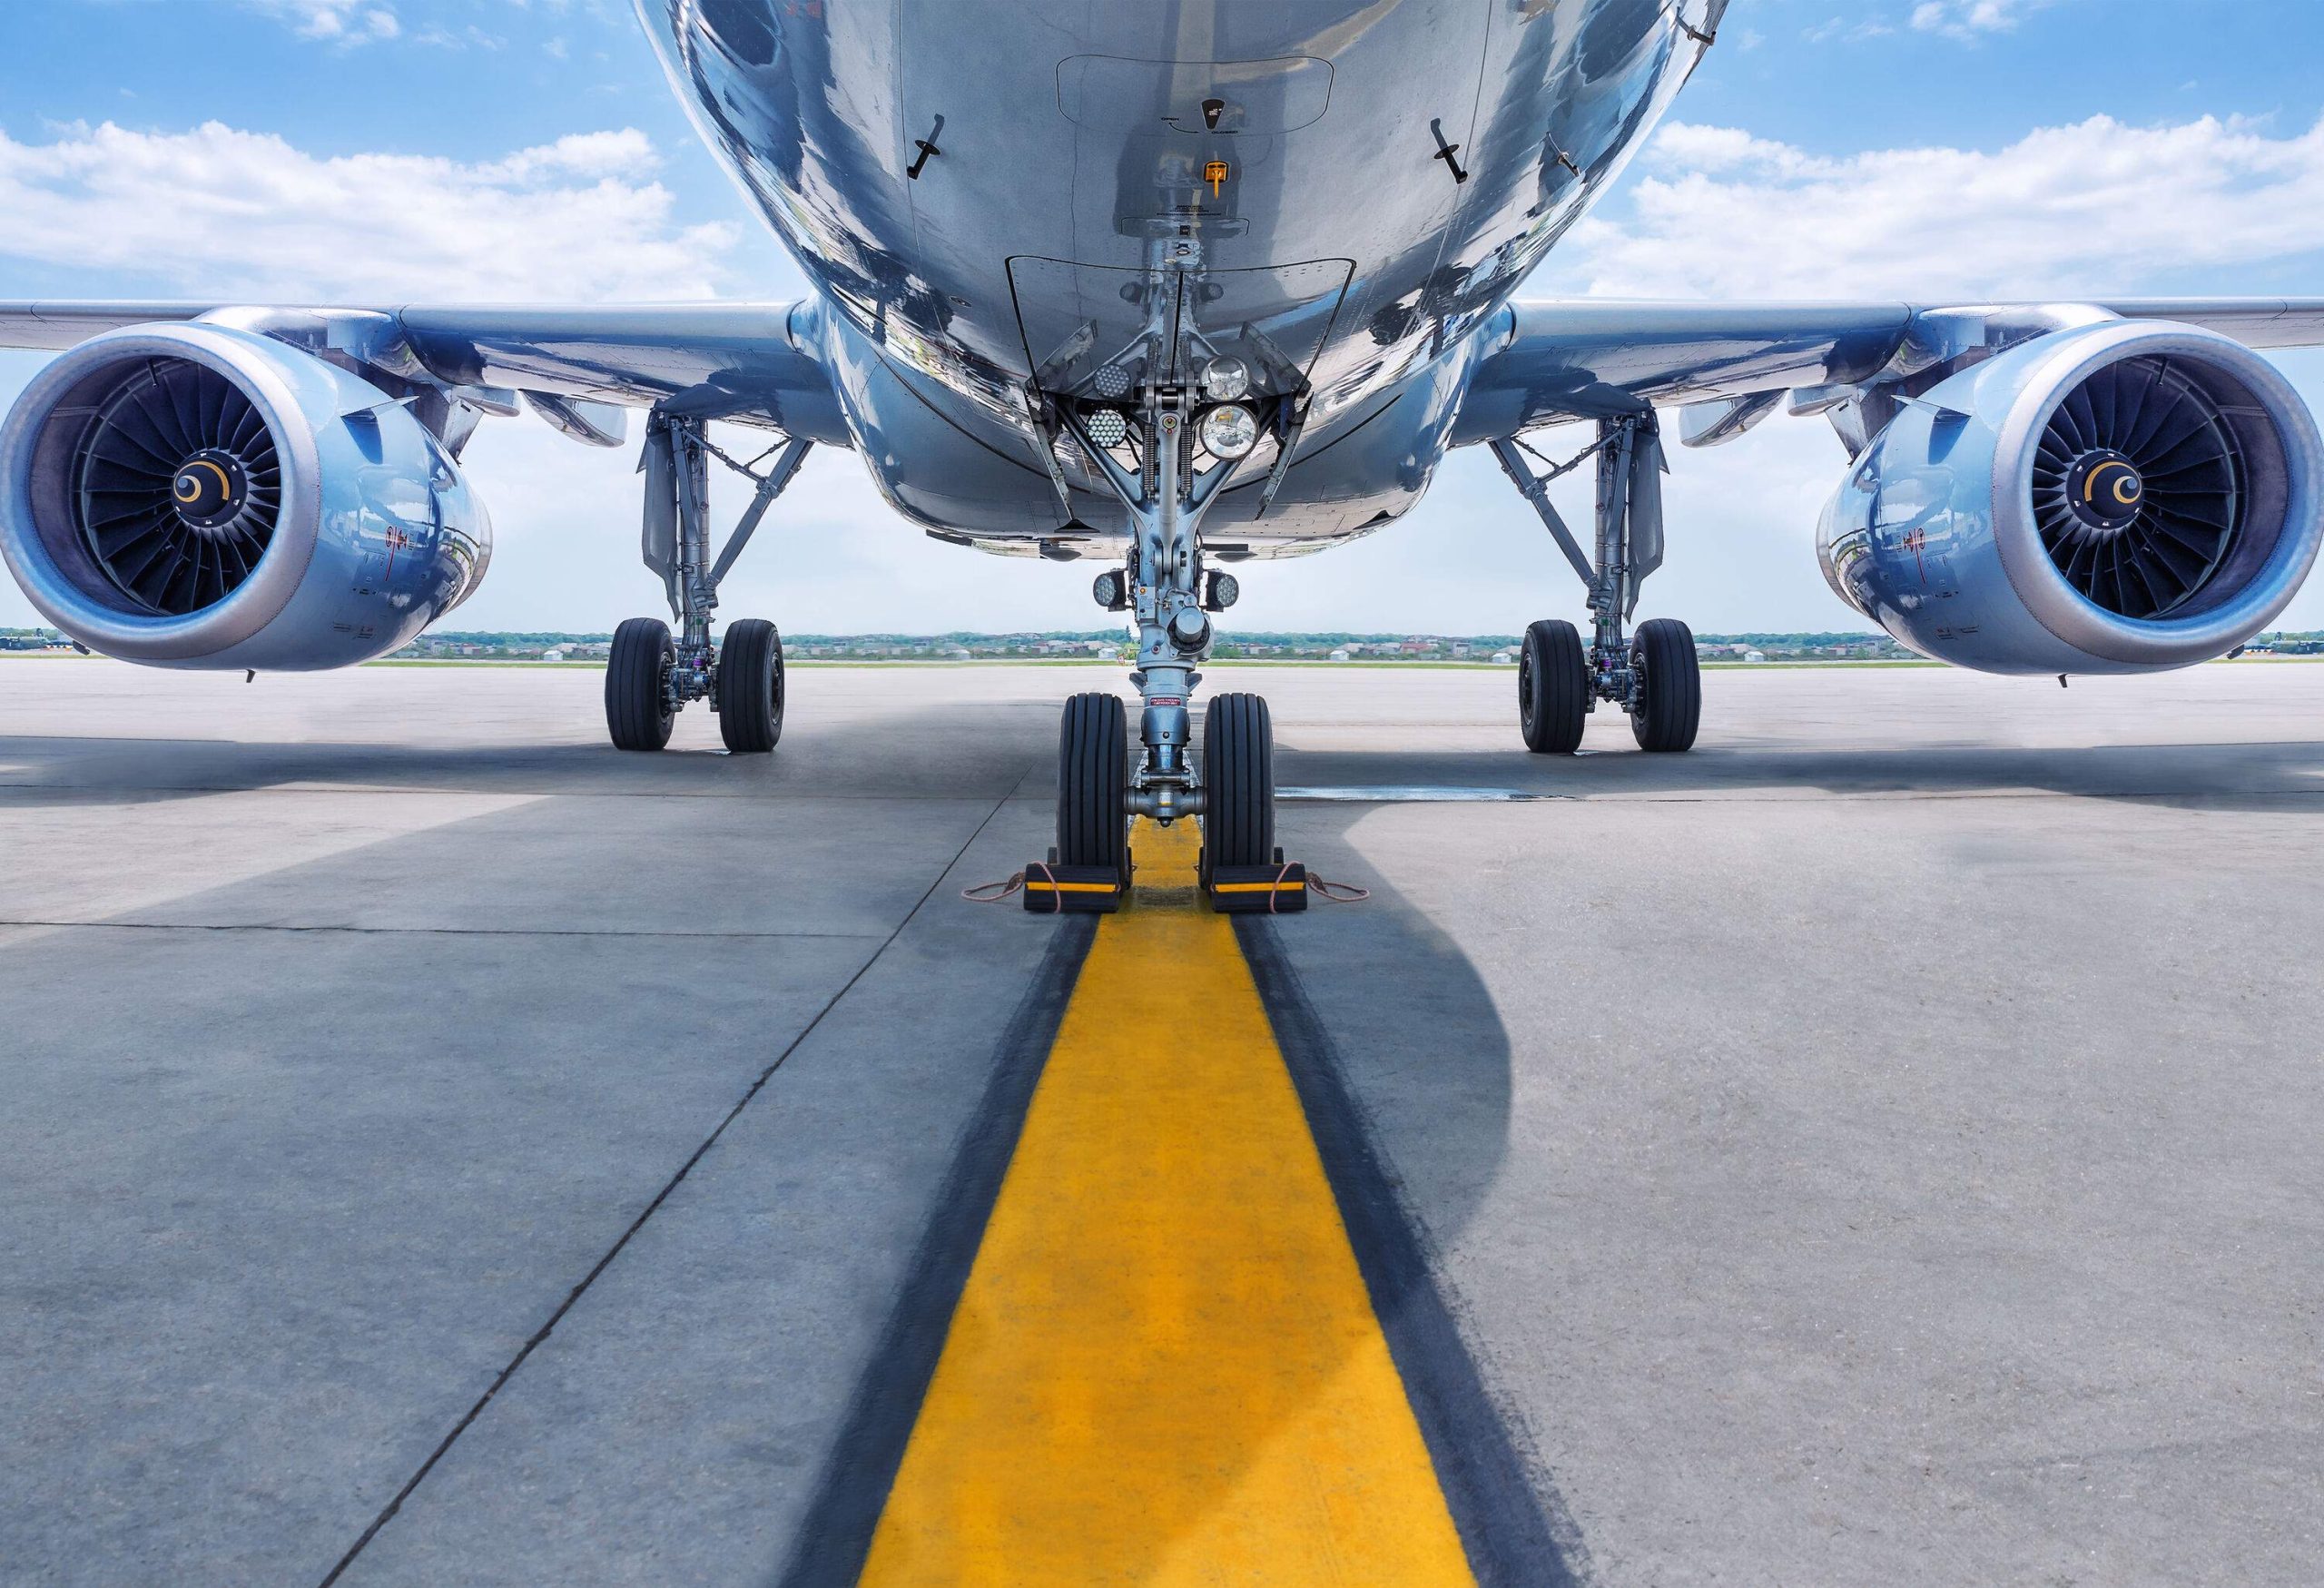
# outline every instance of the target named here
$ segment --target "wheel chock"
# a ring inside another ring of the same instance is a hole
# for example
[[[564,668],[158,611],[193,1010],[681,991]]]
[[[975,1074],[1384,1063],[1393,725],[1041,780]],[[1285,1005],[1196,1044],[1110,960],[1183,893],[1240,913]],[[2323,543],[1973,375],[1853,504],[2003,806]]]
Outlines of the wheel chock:
[[[1307,908],[1308,875],[1303,863],[1279,862],[1268,864],[1208,867],[1206,876],[1206,887],[1214,911],[1226,913],[1283,913],[1303,912]]]
[[[1021,873],[1024,909],[1036,913],[1117,912],[1128,890],[1124,872],[1107,866],[1068,865],[1048,861],[1029,862]]]

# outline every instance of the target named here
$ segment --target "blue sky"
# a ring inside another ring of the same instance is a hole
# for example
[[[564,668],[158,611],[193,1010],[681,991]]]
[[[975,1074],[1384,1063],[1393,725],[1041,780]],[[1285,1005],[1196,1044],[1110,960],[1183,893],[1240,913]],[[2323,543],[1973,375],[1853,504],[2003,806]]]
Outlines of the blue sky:
[[[803,283],[694,141],[625,5],[607,0],[21,0],[0,13],[0,296],[176,296],[248,301],[793,296]],[[1734,0],[1718,44],[1648,155],[1527,287],[1528,295],[1900,296],[1931,300],[2143,292],[2324,293],[2324,5],[2280,0]],[[1068,626],[1096,623],[1084,569],[989,558],[931,543],[886,512],[850,455],[819,453],[728,586],[726,612],[773,616],[788,629]],[[1487,457],[1452,458],[1423,506],[1382,536],[1317,558],[1248,570],[1236,626],[1505,631],[1578,607],[1570,576]],[[1712,629],[1861,626],[1815,571],[1812,525],[1845,460],[1821,420],[1775,421],[1728,449],[1674,457],[1669,561],[1642,604]],[[491,424],[468,454],[499,533],[491,577],[455,625],[597,627],[656,607],[658,587],[635,562],[632,457],[576,449],[529,420]],[[2324,354],[2281,360],[2311,401],[2324,400]],[[40,357],[0,353],[0,399],[12,398]],[[2324,580],[2284,620],[2324,628]],[[0,623],[32,620],[22,597],[0,587]]]

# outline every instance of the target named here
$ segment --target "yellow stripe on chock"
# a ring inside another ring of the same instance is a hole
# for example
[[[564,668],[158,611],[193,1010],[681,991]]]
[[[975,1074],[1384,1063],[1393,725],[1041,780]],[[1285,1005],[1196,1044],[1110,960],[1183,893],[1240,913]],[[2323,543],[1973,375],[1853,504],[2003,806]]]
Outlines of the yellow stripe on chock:
[[[1195,833],[1139,826],[1139,898],[1101,922],[1039,1085],[869,1553],[867,1583],[1465,1583],[1472,1581],[1454,1525],[1358,1268],[1297,1096],[1229,922],[1194,903]]]

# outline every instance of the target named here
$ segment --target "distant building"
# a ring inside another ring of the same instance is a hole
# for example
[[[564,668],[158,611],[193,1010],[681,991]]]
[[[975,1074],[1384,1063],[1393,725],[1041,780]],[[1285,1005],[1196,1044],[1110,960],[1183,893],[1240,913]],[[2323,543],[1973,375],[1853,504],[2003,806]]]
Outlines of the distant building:
[[[1344,648],[1335,648],[1330,652],[1328,659],[1334,663],[1344,663],[1350,661],[1350,651]]]
[[[1757,649],[1746,649],[1743,655],[1742,660],[1748,664],[1765,663],[1768,659],[1764,653]]]
[[[1494,653],[1492,659],[1495,665],[1509,665],[1512,659],[1512,654],[1506,650],[1501,650]]]
[[[562,663],[566,659],[564,650],[552,648],[543,652],[540,658],[544,663]]]

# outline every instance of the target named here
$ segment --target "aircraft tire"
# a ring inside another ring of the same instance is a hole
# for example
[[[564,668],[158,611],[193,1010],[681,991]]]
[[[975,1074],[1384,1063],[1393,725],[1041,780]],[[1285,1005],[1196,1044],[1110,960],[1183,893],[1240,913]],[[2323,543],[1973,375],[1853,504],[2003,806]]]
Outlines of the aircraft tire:
[[[783,653],[779,633],[773,622],[744,618],[728,626],[720,647],[715,704],[723,740],[731,754],[763,754],[773,750],[782,734],[785,693]]]
[[[656,618],[626,619],[617,626],[611,646],[606,678],[605,699],[609,735],[614,746],[625,751],[658,751],[667,746],[675,715],[668,700],[665,679],[675,661],[675,645],[667,625]]]
[[[1206,801],[1204,856],[1206,867],[1270,864],[1275,861],[1275,786],[1273,775],[1271,714],[1263,695],[1229,692],[1214,697],[1206,708],[1202,755],[1204,790]]]
[[[1575,625],[1562,620],[1539,620],[1529,626],[1523,641],[1518,676],[1521,733],[1529,750],[1537,754],[1571,755],[1580,747],[1590,699],[1591,681],[1587,656]]]
[[[1701,697],[1699,666],[1691,632],[1687,624],[1672,618],[1656,618],[1640,625],[1632,640],[1630,658],[1639,690],[1630,722],[1640,747],[1651,752],[1684,752],[1694,745],[1699,725]]]
[[[1093,691],[1068,697],[1060,725],[1057,812],[1057,859],[1060,864],[1108,868],[1126,876],[1128,862],[1127,828],[1128,748],[1125,705],[1119,696]]]

